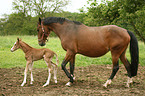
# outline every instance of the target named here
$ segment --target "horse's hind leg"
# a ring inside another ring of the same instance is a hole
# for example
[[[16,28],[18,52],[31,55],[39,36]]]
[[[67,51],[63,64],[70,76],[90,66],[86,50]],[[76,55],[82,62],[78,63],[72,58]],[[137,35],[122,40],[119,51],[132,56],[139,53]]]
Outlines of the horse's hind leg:
[[[121,54],[120,59],[124,65],[126,69],[128,74],[127,87],[129,87],[129,84],[133,82],[131,77],[131,73],[130,64],[127,59],[125,55],[125,52],[127,51],[125,51]]]
[[[30,84],[33,84],[33,80],[34,81],[32,72],[33,62],[29,65],[29,70],[31,73],[31,80]]]
[[[49,73],[48,78],[46,82],[43,86],[44,87],[48,85],[49,85],[51,77],[51,70],[52,72],[51,67],[51,61],[47,56],[46,58],[44,54],[44,59],[48,67],[48,71]]]
[[[112,73],[108,80],[106,82],[103,86],[106,88],[107,88],[107,86],[111,84],[112,80],[116,74],[119,69],[119,61],[118,60],[120,55],[116,55],[112,54],[112,60],[113,64]]]

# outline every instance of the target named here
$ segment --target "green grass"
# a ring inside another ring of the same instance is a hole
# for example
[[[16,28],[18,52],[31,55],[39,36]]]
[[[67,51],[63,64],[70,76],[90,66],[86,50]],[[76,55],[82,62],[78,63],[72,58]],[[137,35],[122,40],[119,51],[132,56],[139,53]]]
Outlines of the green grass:
[[[14,52],[11,52],[10,50],[12,46],[13,46],[16,41],[18,36],[0,36],[0,68],[4,68],[21,67],[25,67],[26,63],[25,57],[23,51],[21,50],[20,49]],[[93,64],[112,64],[112,60],[111,57],[110,52],[105,55],[101,57],[97,58],[92,58],[80,55],[81,54],[76,55],[76,62],[75,66],[87,66]],[[60,38],[49,38],[49,40],[46,45],[47,46],[43,46],[47,48],[48,48],[53,51],[57,53],[58,54],[59,62],[60,60],[59,67],[65,56],[66,52],[62,49],[60,40],[58,39]],[[37,36],[19,36],[23,41],[27,43],[31,46],[35,48],[42,48],[42,47],[38,45]],[[140,54],[140,64],[144,66],[145,64],[145,46],[143,42],[139,42]],[[34,64],[34,68],[45,68],[47,67],[44,61],[42,60],[38,61],[35,61]],[[130,62],[130,54],[128,50],[127,51],[127,57],[129,60]],[[55,58],[53,61],[55,62]]]

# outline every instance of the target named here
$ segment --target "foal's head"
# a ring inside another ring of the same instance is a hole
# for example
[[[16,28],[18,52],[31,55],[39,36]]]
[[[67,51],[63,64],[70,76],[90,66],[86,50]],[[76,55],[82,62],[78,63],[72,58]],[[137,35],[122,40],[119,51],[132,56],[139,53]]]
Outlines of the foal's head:
[[[50,30],[47,25],[43,25],[43,22],[40,17],[39,20],[37,27],[38,35],[38,42],[40,46],[44,46],[46,42],[48,35],[49,37],[50,31]]]
[[[13,52],[18,49],[20,48],[20,43],[18,43],[22,40],[18,38],[17,39],[17,40],[11,49],[11,52]]]

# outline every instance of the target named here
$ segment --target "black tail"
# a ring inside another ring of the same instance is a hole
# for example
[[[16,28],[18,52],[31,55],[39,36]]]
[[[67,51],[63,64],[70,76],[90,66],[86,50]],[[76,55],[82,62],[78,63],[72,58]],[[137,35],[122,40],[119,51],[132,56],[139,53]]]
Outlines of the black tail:
[[[139,56],[138,43],[137,39],[133,33],[129,31],[128,32],[131,38],[130,43],[130,48],[131,62],[131,75],[132,77],[137,75],[138,67],[139,60]]]

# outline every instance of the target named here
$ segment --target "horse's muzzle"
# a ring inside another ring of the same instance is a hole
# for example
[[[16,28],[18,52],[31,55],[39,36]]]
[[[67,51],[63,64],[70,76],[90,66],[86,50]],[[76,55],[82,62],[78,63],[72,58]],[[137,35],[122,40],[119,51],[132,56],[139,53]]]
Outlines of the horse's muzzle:
[[[45,46],[45,43],[42,42],[38,44],[41,46]]]

